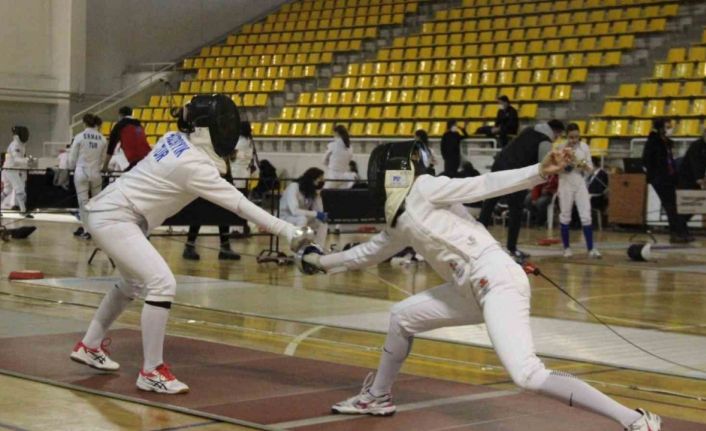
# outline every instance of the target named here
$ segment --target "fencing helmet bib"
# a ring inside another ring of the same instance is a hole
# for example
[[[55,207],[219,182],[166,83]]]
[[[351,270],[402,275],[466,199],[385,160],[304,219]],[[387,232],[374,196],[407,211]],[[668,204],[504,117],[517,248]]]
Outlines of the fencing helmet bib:
[[[368,166],[368,177],[369,187],[374,205],[384,206],[385,212],[385,221],[394,228],[397,218],[403,213],[405,199],[412,187],[417,172],[424,172],[424,167],[420,162],[419,143],[415,141],[383,144],[375,148],[371,154]]]
[[[12,131],[13,135],[17,135],[21,142],[25,143],[28,141],[29,135],[29,131],[27,127],[23,126],[13,126]]]
[[[234,102],[228,97],[222,94],[196,95],[184,108],[178,118],[178,125],[181,132],[193,133],[196,128],[208,128],[214,151],[220,157],[229,156],[234,150],[240,134],[240,122],[238,110]]]

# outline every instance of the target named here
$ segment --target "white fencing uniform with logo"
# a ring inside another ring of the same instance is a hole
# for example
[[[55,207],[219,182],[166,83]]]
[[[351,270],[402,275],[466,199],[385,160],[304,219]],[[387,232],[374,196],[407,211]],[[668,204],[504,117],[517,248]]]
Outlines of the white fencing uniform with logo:
[[[328,180],[342,180],[355,181],[356,177],[355,173],[350,171],[350,162],[353,157],[352,149],[346,146],[343,140],[338,137],[328,144],[324,159],[324,164],[327,168],[325,178]],[[350,188],[351,183],[343,181],[326,181],[324,185],[325,189],[337,189]]]
[[[107,151],[107,142],[103,135],[95,128],[88,127],[82,132],[76,135],[69,151],[69,165],[75,167],[74,176],[74,181],[79,208],[81,221],[84,225],[84,231],[89,232],[85,224],[87,215],[85,207],[91,197],[95,197],[100,193],[102,186],[102,181],[101,170]]]
[[[640,414],[617,403],[575,377],[547,370],[535,353],[530,325],[530,284],[525,272],[501,247],[484,226],[473,218],[462,204],[475,202],[531,188],[546,181],[539,176],[539,164],[524,168],[497,172],[471,178],[455,179],[422,175],[415,180],[405,201],[405,209],[397,218],[396,227],[388,227],[367,242],[343,252],[319,257],[319,265],[325,269],[343,268],[356,269],[380,263],[406,247],[413,247],[447,283],[410,297],[392,307],[389,328],[377,374],[373,382],[359,395],[334,406],[334,410],[343,413],[389,414],[395,411],[390,396],[392,384],[410,350],[414,335],[437,328],[480,323],[484,321],[496,352],[515,383],[521,387],[537,391],[569,403],[610,417],[627,426],[640,419]]]
[[[28,159],[26,156],[26,147],[16,134],[10,144],[9,144],[3,168],[9,168],[9,170],[3,170],[3,183],[2,196],[0,200],[6,207],[14,191],[14,196],[15,204],[19,206],[21,212],[26,212],[26,185],[27,175],[26,171],[12,169],[26,169],[28,166]]]

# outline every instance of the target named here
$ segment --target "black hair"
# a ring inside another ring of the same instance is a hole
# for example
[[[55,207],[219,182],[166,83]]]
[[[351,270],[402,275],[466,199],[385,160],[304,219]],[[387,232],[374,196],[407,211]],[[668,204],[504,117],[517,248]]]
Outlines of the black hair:
[[[299,191],[308,199],[313,199],[316,195],[317,188],[316,190],[315,180],[320,177],[324,175],[324,171],[315,167],[313,167],[306,170],[296,181],[299,185]]]
[[[510,102],[509,98],[505,95],[500,95],[502,96],[499,96],[497,100],[498,100],[505,103],[510,104]]]
[[[248,121],[244,121],[240,123],[240,135],[245,137],[249,139],[253,139],[251,123]]]
[[[547,123],[552,130],[561,132],[565,131],[565,126],[562,121],[556,119],[552,119]]]
[[[453,119],[447,121],[447,130],[449,130],[456,125],[457,125],[457,120]]]
[[[581,131],[579,125],[576,123],[569,123],[567,127],[566,128],[567,133],[574,131],[578,131],[580,133]]]
[[[133,111],[132,112],[132,108],[128,106],[124,106],[119,109],[118,113],[123,116],[131,116]]]
[[[88,127],[92,128],[96,126],[96,116],[90,113],[86,113],[83,117],[82,120],[84,124]]]
[[[334,131],[336,133],[340,136],[344,143],[346,147],[346,148],[350,148],[351,143],[349,134],[345,126],[339,124],[335,126]]]
[[[100,127],[102,125],[103,121],[101,117],[97,115],[94,115],[95,121],[95,127]]]
[[[421,129],[420,129],[415,132],[415,138],[422,143],[428,146],[429,140],[428,134],[425,130]]]
[[[351,172],[355,172],[357,175],[359,172],[357,162],[353,160],[350,160],[349,165],[349,169]]]
[[[666,127],[666,123],[671,120],[663,117],[657,117],[652,120],[652,128],[660,132],[664,131]]]

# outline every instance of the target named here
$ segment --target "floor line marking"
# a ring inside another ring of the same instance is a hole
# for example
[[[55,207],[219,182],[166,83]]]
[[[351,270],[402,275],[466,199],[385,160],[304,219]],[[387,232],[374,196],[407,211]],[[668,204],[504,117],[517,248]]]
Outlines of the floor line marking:
[[[444,398],[405,404],[397,406],[397,412],[402,412],[441,406],[454,404],[463,402],[497,398],[515,395],[521,392],[520,390],[501,390],[489,392]],[[369,417],[366,415],[328,415],[317,417],[273,424],[270,426],[283,429],[290,429],[307,426],[346,421],[354,420]]]
[[[304,341],[307,338],[325,327],[324,325],[319,325],[309,329],[298,335],[287,345],[284,351],[284,355],[289,356],[293,356],[300,343]]]
[[[14,431],[28,431],[27,429],[16,426],[2,422],[0,422],[0,428],[9,430]]]
[[[169,427],[155,429],[151,431],[177,431],[187,429],[200,427],[219,423],[221,423],[217,421],[211,420],[210,421],[187,424],[179,426]]]

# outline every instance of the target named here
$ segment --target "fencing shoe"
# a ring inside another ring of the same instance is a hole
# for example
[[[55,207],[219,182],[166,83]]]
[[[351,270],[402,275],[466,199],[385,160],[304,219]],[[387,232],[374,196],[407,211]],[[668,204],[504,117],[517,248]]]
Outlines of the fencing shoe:
[[[395,414],[396,408],[393,402],[390,394],[379,396],[374,396],[370,391],[374,378],[374,373],[370,373],[366,378],[359,394],[336,404],[332,408],[332,413],[382,416],[389,416]]]

